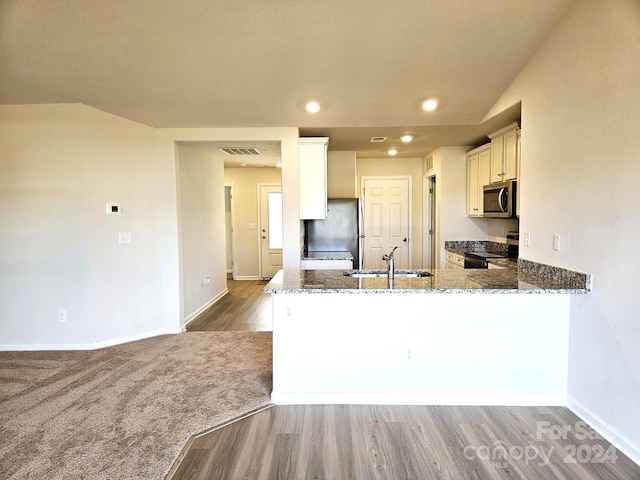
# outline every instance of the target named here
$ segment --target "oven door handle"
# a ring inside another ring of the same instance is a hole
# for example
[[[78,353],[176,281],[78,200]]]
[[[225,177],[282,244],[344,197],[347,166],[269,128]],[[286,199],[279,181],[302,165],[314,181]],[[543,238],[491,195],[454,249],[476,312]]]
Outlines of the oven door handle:
[[[500,189],[500,193],[498,193],[498,205],[500,205],[500,211],[506,214],[509,206],[508,203],[509,199],[507,193],[507,189],[503,187],[503,188]]]

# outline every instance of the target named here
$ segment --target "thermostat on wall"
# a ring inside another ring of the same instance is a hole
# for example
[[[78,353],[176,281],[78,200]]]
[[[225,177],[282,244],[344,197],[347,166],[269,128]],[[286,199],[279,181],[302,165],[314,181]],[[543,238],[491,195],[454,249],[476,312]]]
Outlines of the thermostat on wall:
[[[109,214],[120,214],[121,212],[121,205],[119,204],[112,204],[110,203],[106,205],[106,213]]]

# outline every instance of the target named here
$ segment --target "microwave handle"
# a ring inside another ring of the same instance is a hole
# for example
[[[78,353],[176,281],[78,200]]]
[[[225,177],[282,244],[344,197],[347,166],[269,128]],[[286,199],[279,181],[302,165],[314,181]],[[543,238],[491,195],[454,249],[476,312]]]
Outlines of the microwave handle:
[[[501,211],[506,213],[508,208],[506,194],[506,188],[501,188],[498,196],[498,200],[499,206]],[[504,200],[503,202],[503,198],[504,196]]]

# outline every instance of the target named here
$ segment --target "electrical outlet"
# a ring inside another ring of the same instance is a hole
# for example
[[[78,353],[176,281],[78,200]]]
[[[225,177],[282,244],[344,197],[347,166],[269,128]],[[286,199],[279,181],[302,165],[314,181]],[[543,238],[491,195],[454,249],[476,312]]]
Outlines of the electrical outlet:
[[[561,250],[560,249],[560,235],[558,234],[554,234],[553,237],[553,249],[557,251]]]
[[[530,232],[526,231],[525,233],[524,231],[524,246],[526,247],[530,247]]]
[[[59,322],[63,323],[67,321],[67,311],[62,309],[61,308],[58,312],[58,322]]]

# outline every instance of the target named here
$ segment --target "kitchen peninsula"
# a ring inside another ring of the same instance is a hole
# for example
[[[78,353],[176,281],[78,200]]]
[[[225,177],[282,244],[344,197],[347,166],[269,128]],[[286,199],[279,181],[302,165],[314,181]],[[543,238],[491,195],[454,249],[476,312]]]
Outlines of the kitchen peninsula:
[[[391,289],[387,278],[360,278],[345,276],[342,270],[281,270],[264,289],[273,299],[273,402],[283,404],[340,403],[510,405],[564,405],[566,401],[570,295],[590,293],[590,276],[535,264],[521,259],[518,268],[499,270],[434,270],[429,277],[395,278]]]

